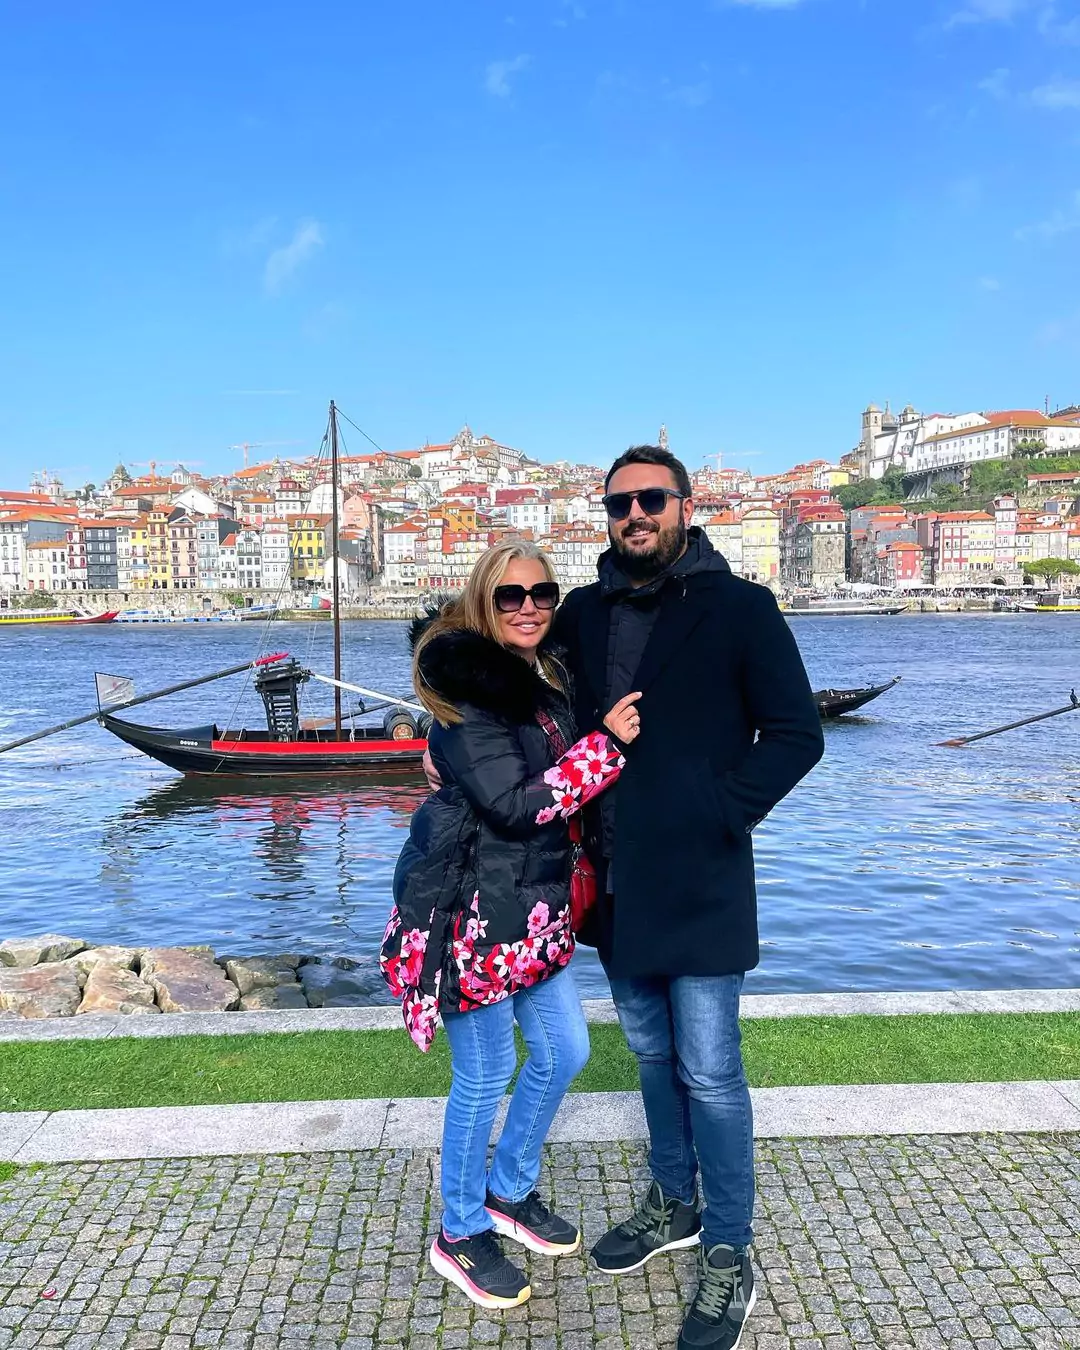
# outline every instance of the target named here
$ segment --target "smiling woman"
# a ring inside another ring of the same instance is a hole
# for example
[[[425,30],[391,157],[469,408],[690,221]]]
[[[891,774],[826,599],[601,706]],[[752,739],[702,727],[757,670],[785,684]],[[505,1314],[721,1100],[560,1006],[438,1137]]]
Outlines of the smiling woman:
[[[428,744],[441,787],[416,813],[395,873],[394,904],[382,947],[383,971],[413,1040],[423,1051],[431,1048],[441,1014],[454,1064],[442,1147],[443,1226],[430,1251],[431,1265],[480,1307],[515,1307],[530,1297],[528,1280],[503,1255],[493,1235],[497,1232],[551,1256],[575,1251],[581,1241],[578,1229],[549,1210],[535,1191],[543,1142],[561,1100],[588,1057],[589,1041],[579,998],[567,967],[575,950],[571,905],[569,820],[616,779],[624,764],[621,747],[639,734],[634,694],[619,701],[600,730],[576,741],[563,666],[546,642],[560,594],[549,558],[530,541],[510,540],[491,548],[477,563],[461,596],[414,624],[414,684],[434,720]],[[514,1022],[520,1026],[529,1053],[516,1083],[488,1177],[487,1150],[496,1111],[515,1071]]]

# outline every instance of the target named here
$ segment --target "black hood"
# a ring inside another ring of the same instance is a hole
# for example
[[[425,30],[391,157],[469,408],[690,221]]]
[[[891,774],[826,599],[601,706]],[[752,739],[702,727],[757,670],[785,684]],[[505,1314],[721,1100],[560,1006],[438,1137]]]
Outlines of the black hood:
[[[716,549],[700,527],[690,526],[687,533],[688,541],[686,550],[670,567],[643,586],[635,587],[618,565],[618,555],[613,547],[605,551],[596,562],[602,593],[607,599],[630,592],[636,597],[654,596],[671,578],[684,577],[703,572],[730,572],[731,568],[725,558]]]
[[[424,648],[420,662],[422,674],[431,688],[454,705],[466,703],[516,723],[524,724],[534,721],[540,709],[560,710],[560,694],[540,676],[531,664],[503,645],[470,629],[454,629],[435,636]],[[435,609],[412,621],[409,632],[410,648],[414,650],[419,639],[440,611]],[[550,653],[552,648],[545,646],[543,651]]]

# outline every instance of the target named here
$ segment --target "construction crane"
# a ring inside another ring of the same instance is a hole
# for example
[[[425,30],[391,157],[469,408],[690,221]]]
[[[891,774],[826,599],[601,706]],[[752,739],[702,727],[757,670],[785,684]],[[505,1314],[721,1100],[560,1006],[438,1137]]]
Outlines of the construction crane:
[[[252,448],[259,448],[293,446],[302,444],[302,442],[294,440],[290,441],[279,441],[244,443],[229,446],[229,450],[241,450],[243,454],[243,466],[245,470],[249,467],[248,462],[248,451]]]

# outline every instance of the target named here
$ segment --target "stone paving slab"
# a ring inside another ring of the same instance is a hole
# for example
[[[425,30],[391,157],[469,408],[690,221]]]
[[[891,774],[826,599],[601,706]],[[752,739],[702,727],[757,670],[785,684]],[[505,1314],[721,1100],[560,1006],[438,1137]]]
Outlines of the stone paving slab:
[[[189,1035],[235,1035],[322,1030],[399,1029],[403,1023],[397,1007],[372,1007],[217,1013],[190,1013],[150,1016],[101,1014],[45,1019],[0,1018],[0,1041],[136,1038]],[[1080,1011],[1080,989],[1047,990],[959,991],[917,991],[906,993],[825,993],[765,995],[743,995],[740,1014],[746,1018],[996,1012],[1045,1012]],[[609,1023],[618,1021],[610,999],[584,1000],[585,1015],[590,1022]]]
[[[552,1261],[506,1246],[529,1272],[534,1296],[524,1307],[498,1316],[478,1310],[431,1272],[424,1258],[439,1218],[434,1151],[401,1149],[264,1157],[50,1165],[0,1181],[0,1350],[61,1346],[69,1350],[473,1350],[497,1346],[547,1350],[670,1350],[695,1282],[691,1253],[657,1258],[642,1271],[616,1280],[592,1269],[584,1253]],[[1080,1341],[1080,1135],[781,1141],[759,1146],[756,1264],[759,1300],[742,1350],[1074,1350]],[[540,1187],[562,1213],[582,1226],[587,1247],[625,1214],[646,1180],[640,1145],[582,1143],[549,1145]]]
[[[10,1157],[21,1162],[43,1162],[139,1158],[210,1157],[269,1152],[306,1153],[379,1146],[384,1137],[388,1102],[378,1099],[360,1100],[70,1111],[54,1111]]]
[[[431,1148],[440,1144],[445,1104],[444,1098],[405,1098],[53,1112],[25,1127],[23,1113],[0,1116],[0,1155],[21,1163],[312,1152],[377,1146]],[[1080,1092],[1075,1084],[1023,1083],[891,1085],[752,1089],[755,1137],[764,1138],[1080,1130]],[[563,1102],[548,1137],[557,1142],[595,1142],[646,1139],[647,1127],[639,1093],[571,1093]],[[507,1105],[503,1100],[493,1129],[500,1132]],[[11,1143],[5,1147],[5,1129],[11,1130]]]

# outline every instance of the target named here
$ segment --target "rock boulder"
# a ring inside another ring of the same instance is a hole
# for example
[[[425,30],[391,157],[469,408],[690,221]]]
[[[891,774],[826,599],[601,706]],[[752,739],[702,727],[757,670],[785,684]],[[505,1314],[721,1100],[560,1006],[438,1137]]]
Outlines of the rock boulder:
[[[309,1006],[302,987],[297,983],[285,983],[272,987],[258,987],[240,998],[240,1009],[245,1011],[264,1010],[292,1010],[305,1009]]]
[[[161,1010],[155,1005],[155,990],[129,969],[100,962],[92,968],[87,976],[81,1003],[76,1010],[78,1014],[96,1013],[159,1014]]]
[[[87,946],[83,940],[54,934],[47,934],[35,937],[7,939],[0,944],[0,967],[26,968],[41,964],[59,962],[83,950]]]
[[[297,957],[285,954],[280,956],[268,955],[245,958],[227,958],[224,963],[227,975],[239,988],[241,995],[247,995],[256,989],[269,988],[296,982]]]
[[[113,967],[129,970],[135,969],[139,956],[139,949],[114,945],[106,945],[97,947],[89,947],[68,958],[67,963],[84,974],[88,974],[97,965],[102,962]]]
[[[343,969],[337,964],[312,962],[304,963],[299,970],[299,979],[311,1007],[334,1007],[371,1006],[392,1001],[377,966],[373,963],[353,969]]]
[[[22,1017],[36,1019],[73,1016],[80,1002],[81,994],[77,973],[63,962],[52,962],[25,968],[0,968],[0,1009],[12,1012]]]
[[[230,1011],[238,1005],[240,995],[238,989],[214,961],[211,949],[154,948],[143,951],[141,958],[141,977],[156,991],[158,1007],[165,1013],[186,1012]]]

